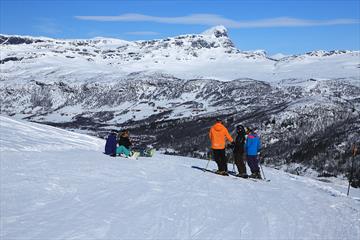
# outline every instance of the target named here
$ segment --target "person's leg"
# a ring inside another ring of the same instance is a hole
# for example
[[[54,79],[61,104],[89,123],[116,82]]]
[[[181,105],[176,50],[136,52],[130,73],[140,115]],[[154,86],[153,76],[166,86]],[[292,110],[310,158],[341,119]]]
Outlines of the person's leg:
[[[241,152],[234,152],[234,157],[235,163],[237,167],[238,171],[240,175],[245,175],[246,173],[246,167],[244,161],[244,154]]]
[[[247,155],[247,162],[250,168],[251,172],[252,173],[256,172],[255,160],[254,156]]]
[[[220,171],[225,171],[226,173],[228,169],[227,168],[227,160],[226,156],[225,149],[218,150],[220,151],[220,164],[221,168]]]
[[[123,153],[127,158],[130,154],[130,150],[125,147],[122,145],[116,148],[116,154],[119,155]]]
[[[250,167],[253,178],[254,176],[257,177],[260,175],[260,171],[258,163],[257,156],[249,156],[248,154],[247,158],[249,167]]]
[[[213,149],[214,160],[216,163],[218,167],[218,171],[222,171],[219,169],[221,169],[220,158],[220,154],[219,150],[215,149]]]
[[[239,165],[240,169],[239,172],[241,171],[242,176],[243,175],[247,175],[246,166],[244,160],[244,153],[242,153],[244,152],[240,153],[240,160]]]

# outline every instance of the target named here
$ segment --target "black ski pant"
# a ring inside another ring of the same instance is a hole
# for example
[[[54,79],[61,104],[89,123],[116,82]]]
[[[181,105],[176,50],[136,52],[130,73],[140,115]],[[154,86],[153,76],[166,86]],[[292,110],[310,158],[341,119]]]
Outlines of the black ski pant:
[[[247,162],[251,170],[251,173],[260,173],[259,165],[258,161],[258,157],[255,155],[247,155]]]
[[[227,160],[225,152],[225,149],[213,149],[213,153],[215,162],[217,163],[218,169],[220,171],[226,171],[227,173]]]
[[[239,174],[246,174],[246,167],[244,161],[244,152],[238,151],[234,151],[233,155],[234,157],[235,164],[237,167]]]

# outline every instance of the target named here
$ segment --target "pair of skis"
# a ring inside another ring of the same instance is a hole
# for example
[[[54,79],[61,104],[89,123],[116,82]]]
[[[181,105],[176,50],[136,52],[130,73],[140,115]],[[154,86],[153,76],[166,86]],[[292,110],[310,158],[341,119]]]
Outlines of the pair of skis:
[[[237,174],[233,172],[229,172],[228,171],[229,175],[239,178],[241,178],[246,179],[254,181],[261,181],[270,182],[270,179],[258,178],[253,178],[248,175],[248,177],[243,177],[236,175]]]
[[[240,178],[253,181],[256,182],[259,180],[260,181],[270,182],[270,180],[268,179],[263,179],[249,178],[251,177],[246,178],[239,176],[238,176],[233,172],[228,172],[228,175],[223,175],[216,172],[216,171],[205,168],[200,167],[196,166],[192,166],[192,168],[200,170],[204,172],[208,172],[222,176],[229,176],[236,179]]]

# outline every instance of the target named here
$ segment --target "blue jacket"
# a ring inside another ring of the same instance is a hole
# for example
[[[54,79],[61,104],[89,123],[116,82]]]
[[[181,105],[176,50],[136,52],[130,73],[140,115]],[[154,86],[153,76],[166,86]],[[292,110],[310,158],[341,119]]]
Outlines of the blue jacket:
[[[105,154],[112,155],[110,154],[115,154],[116,150],[117,143],[116,138],[116,134],[114,133],[110,133],[108,137],[107,138],[105,146]]]
[[[245,145],[245,149],[247,153],[246,154],[250,156],[256,156],[257,154],[261,149],[261,144],[260,139],[256,134],[252,133],[247,136],[247,137]]]

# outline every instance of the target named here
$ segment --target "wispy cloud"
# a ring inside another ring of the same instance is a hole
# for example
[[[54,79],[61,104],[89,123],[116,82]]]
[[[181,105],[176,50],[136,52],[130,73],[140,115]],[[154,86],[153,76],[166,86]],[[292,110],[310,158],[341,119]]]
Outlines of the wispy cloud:
[[[143,36],[150,35],[158,35],[161,33],[150,31],[135,31],[133,32],[125,32],[126,35],[139,35]]]
[[[340,19],[316,20],[285,17],[245,21],[239,21],[212,14],[195,14],[177,17],[162,17],[131,13],[130,13],[116,16],[75,16],[76,19],[94,21],[103,21],[134,22],[152,22],[170,24],[179,24],[202,25],[206,25],[210,26],[217,25],[223,25],[229,28],[259,28],[282,27],[293,27],[316,26],[343,25],[341,24],[360,24],[360,19],[346,19],[348,18]]]

